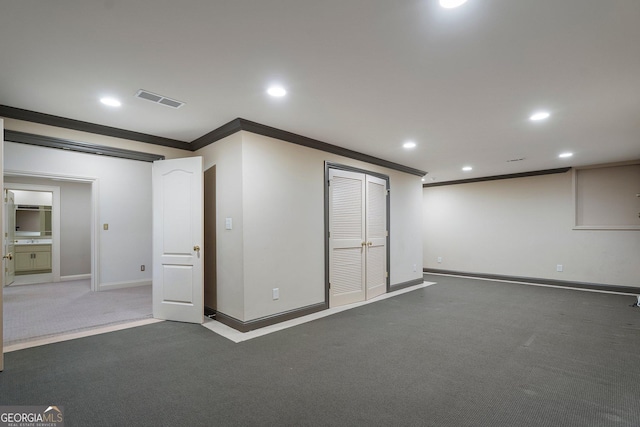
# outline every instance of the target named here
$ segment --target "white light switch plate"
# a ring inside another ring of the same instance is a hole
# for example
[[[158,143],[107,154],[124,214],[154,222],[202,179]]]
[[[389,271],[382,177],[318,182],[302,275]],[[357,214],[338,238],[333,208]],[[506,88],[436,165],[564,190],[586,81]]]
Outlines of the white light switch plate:
[[[232,229],[232,218],[226,218],[225,221],[225,229],[230,230]]]

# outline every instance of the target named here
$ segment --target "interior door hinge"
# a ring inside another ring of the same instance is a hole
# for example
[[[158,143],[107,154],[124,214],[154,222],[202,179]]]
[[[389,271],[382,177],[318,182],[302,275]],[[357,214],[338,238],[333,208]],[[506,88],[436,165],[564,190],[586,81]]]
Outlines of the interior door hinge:
[[[388,237],[389,235],[389,233],[387,229],[385,232],[385,237]]]
[[[388,278],[389,277],[388,272],[389,271],[385,272],[385,278]]]
[[[390,190],[388,188],[385,193],[386,197],[387,196],[390,194]]]
[[[331,235],[330,237],[330,232],[328,232],[328,236],[330,239]]]

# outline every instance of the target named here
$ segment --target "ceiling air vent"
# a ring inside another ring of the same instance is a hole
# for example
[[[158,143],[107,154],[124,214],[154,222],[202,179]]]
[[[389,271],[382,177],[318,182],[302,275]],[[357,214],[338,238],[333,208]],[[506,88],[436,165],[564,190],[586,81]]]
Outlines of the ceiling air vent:
[[[184,104],[183,102],[179,101],[141,89],[137,92],[135,96],[139,98],[143,99],[170,107],[175,108],[181,108]]]

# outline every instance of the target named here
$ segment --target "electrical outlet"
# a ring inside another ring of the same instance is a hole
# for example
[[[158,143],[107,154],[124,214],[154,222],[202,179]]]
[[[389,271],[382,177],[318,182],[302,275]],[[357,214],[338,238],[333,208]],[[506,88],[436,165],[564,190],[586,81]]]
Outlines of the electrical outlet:
[[[437,261],[438,263],[442,263],[442,257],[437,257]]]
[[[145,265],[141,265],[140,269],[141,271],[145,271]]]
[[[559,272],[563,272],[563,266],[562,264],[558,264],[556,267],[556,271]]]
[[[279,288],[273,288],[272,292],[272,296],[273,300],[278,300],[279,298]]]
[[[413,272],[416,272],[417,270],[417,265],[415,264],[413,264]]]

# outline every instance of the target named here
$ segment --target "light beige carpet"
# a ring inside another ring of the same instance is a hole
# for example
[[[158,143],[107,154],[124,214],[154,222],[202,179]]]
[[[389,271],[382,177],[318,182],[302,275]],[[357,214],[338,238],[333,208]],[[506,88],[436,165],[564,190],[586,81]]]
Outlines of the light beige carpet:
[[[152,294],[150,285],[131,288],[118,289],[100,292],[91,292],[89,280],[30,285],[12,286],[3,288],[4,310],[4,344],[9,345],[45,337],[148,318],[152,317]]]

